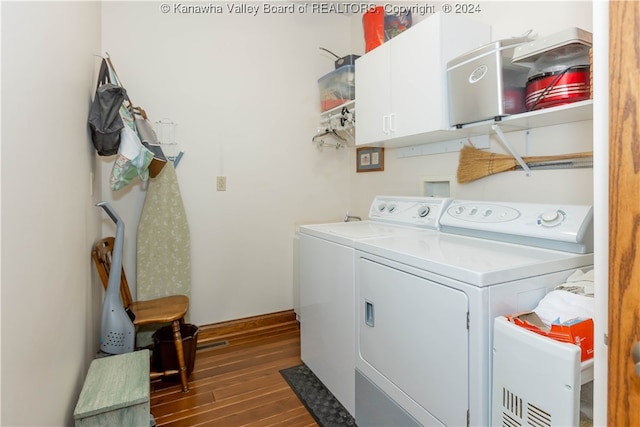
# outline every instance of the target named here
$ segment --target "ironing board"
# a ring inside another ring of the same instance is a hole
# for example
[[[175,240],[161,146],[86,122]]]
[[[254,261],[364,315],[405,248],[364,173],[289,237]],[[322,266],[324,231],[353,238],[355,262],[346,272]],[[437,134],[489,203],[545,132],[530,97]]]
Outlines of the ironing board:
[[[150,179],[137,231],[137,300],[144,300],[178,294],[190,296],[191,273],[190,268],[190,234],[186,215],[181,196],[175,168],[172,162],[167,162],[160,173],[154,178]],[[160,325],[155,325],[147,329],[138,329],[137,346],[142,347],[151,343],[151,336]],[[188,321],[188,314],[184,321]]]

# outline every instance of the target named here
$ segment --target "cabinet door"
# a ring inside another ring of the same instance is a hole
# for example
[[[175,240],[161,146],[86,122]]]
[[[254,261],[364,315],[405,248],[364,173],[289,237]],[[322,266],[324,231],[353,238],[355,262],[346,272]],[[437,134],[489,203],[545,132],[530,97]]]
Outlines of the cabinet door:
[[[390,66],[390,45],[386,43],[371,51],[357,60],[355,69],[356,75],[356,97],[357,107],[356,130],[357,145],[374,144],[390,138],[390,130],[389,117],[391,105]]]
[[[443,90],[446,86],[439,53],[441,41],[440,36],[440,21],[418,24],[405,34],[401,34],[395,39],[391,53],[391,129],[395,138],[403,137],[443,129],[443,97],[447,95]]]

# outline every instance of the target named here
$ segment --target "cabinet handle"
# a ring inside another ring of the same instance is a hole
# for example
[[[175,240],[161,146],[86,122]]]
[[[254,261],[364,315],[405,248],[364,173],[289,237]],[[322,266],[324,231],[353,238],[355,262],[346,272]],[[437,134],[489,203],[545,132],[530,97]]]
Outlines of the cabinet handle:
[[[373,327],[375,326],[374,309],[373,303],[369,301],[365,300],[365,324],[368,326]]]
[[[392,132],[396,132],[395,121],[396,123],[396,115],[395,113],[391,113],[389,116],[389,131]]]
[[[382,118],[382,129],[383,133],[388,135],[391,132],[389,131],[390,125],[390,115],[384,115]]]

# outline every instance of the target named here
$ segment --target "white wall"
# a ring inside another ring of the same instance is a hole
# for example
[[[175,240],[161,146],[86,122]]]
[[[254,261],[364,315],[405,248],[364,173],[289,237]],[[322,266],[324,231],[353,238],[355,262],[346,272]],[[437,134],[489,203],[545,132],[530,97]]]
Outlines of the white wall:
[[[162,13],[157,2],[104,2],[103,7],[103,49],[111,55],[118,73],[134,102],[143,106],[153,121],[168,117],[177,123],[177,139],[185,154],[176,170],[190,227],[192,272],[191,322],[204,324],[289,309],[293,306],[292,275],[292,241],[296,224],[340,218],[349,207],[349,173],[352,167],[347,152],[328,149],[318,152],[311,142],[318,126],[319,98],[316,80],[333,69],[333,58],[319,50],[321,46],[338,53],[349,53],[350,20],[341,15],[285,14],[257,15],[230,13],[225,8],[223,13],[212,15]],[[126,223],[125,265],[130,279],[135,280],[135,233],[144,194],[139,183],[119,192],[110,192],[104,178],[104,198],[111,198]],[[227,175],[227,192],[217,192],[215,183],[217,175]],[[113,158],[102,164],[108,176]]]
[[[89,142],[86,121],[95,73],[93,53],[100,53],[100,6],[94,2],[2,2],[2,251],[2,298],[1,313],[2,335],[2,425],[47,426],[71,425],[73,411],[89,362],[95,355],[98,345],[101,293],[90,259],[90,247],[98,233],[97,215],[90,192],[98,196],[99,188],[91,185],[90,174],[95,167],[93,149]]]

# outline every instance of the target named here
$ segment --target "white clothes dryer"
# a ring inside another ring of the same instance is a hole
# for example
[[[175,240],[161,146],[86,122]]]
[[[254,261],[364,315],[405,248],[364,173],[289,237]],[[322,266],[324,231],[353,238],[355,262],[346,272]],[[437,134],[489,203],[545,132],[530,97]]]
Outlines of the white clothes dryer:
[[[418,232],[435,233],[439,226],[439,218],[451,199],[444,198],[376,196],[371,204],[368,220],[360,221],[304,225],[299,228],[298,258],[299,262],[301,345],[301,357],[303,361],[351,414],[355,416],[355,302],[354,245],[356,241],[395,235],[403,235]]]
[[[356,241],[356,268],[357,334],[355,419],[358,426],[407,426],[411,425],[446,426],[491,426],[491,372],[493,319],[498,316],[533,309],[546,293],[565,281],[577,269],[591,268],[593,261],[592,246],[592,210],[590,206],[565,206],[461,201],[453,200],[442,215],[440,233],[414,233]]]

